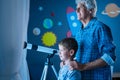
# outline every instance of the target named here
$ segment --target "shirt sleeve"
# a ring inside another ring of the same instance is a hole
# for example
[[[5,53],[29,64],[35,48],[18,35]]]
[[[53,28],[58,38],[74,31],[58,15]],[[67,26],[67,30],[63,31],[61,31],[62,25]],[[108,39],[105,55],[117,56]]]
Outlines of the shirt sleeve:
[[[113,40],[110,28],[103,24],[101,24],[100,28],[99,26],[98,40],[99,50],[102,55],[101,58],[102,59],[109,65],[113,65],[113,63],[114,63],[116,58],[115,53],[115,45],[113,44]]]
[[[114,64],[114,60],[107,54],[105,54],[100,58],[102,59],[109,65],[113,65]]]

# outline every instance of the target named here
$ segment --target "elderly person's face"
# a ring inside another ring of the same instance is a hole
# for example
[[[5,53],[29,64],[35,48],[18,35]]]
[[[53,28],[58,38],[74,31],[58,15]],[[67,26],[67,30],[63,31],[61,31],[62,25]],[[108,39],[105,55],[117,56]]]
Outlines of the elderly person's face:
[[[84,20],[90,16],[90,11],[88,11],[84,4],[85,3],[79,3],[78,2],[76,11],[78,19],[79,20]]]

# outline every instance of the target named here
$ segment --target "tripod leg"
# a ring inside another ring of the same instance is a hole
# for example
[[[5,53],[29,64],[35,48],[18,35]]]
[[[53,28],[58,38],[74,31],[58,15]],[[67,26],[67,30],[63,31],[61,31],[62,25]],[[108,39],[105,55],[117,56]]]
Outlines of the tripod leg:
[[[48,67],[48,65],[45,65],[43,71],[41,78],[41,80],[46,80],[47,73]]]
[[[52,68],[57,79],[58,76],[57,72],[54,66],[55,65],[51,65]]]

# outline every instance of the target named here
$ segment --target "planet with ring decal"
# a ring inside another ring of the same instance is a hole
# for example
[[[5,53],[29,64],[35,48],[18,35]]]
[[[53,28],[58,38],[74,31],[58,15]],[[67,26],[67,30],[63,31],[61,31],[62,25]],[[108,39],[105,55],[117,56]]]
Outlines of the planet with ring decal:
[[[119,15],[120,12],[120,8],[116,5],[117,4],[111,3],[107,5],[105,9],[102,13],[102,14],[107,15],[111,17],[115,17]]]

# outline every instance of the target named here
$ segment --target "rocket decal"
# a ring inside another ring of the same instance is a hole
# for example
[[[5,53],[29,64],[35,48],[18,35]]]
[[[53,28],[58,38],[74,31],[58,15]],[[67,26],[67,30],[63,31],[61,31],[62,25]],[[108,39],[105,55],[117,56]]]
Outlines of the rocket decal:
[[[76,32],[80,29],[79,28],[81,25],[80,21],[78,20],[77,19],[76,11],[71,7],[68,7],[67,10],[66,15],[67,13],[67,19],[69,26],[70,29],[72,33],[72,36],[75,36]]]

